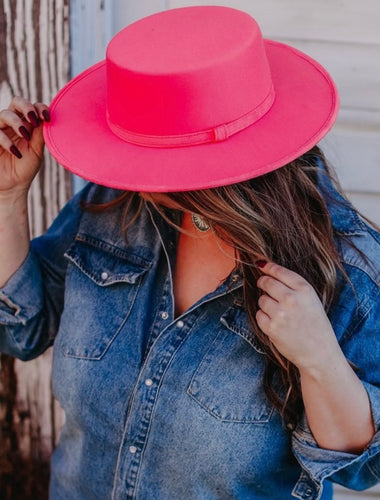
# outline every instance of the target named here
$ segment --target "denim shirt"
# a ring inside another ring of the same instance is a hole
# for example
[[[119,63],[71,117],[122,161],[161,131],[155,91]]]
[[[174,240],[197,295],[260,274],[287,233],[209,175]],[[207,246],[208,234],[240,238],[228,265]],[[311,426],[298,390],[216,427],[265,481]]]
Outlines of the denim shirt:
[[[97,214],[81,210],[79,200],[105,202],[114,198],[118,192],[90,184],[65,207],[47,233],[32,242],[29,255],[20,268],[0,291],[0,350],[24,360],[36,357],[54,343],[52,379],[54,394],[64,409],[66,418],[58,446],[53,454],[50,493],[52,500],[199,499],[332,499],[332,480],[355,490],[370,487],[380,480],[380,432],[379,261],[380,239],[339,196],[326,178],[320,178],[320,188],[325,194],[337,236],[336,242],[351,284],[340,278],[329,316],[342,349],[349,360],[355,365],[369,396],[377,433],[361,456],[317,447],[305,418],[294,431],[284,427],[279,415],[267,400],[263,387],[264,356],[257,343],[242,303],[242,282],[238,273],[233,273],[213,292],[205,296],[179,317],[174,316],[172,273],[176,254],[177,232],[147,205],[129,230],[127,244],[122,231],[122,207]]]

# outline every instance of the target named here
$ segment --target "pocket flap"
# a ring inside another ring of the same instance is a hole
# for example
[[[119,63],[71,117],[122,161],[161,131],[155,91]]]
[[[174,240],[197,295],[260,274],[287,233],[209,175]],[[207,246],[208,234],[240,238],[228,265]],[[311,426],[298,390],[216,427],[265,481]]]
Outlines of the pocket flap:
[[[220,320],[223,325],[231,331],[246,340],[257,352],[261,354],[265,354],[265,352],[260,345],[249,322],[248,314],[245,310],[236,306],[232,306],[221,316]]]
[[[97,240],[97,244],[91,243],[78,237],[65,254],[65,257],[78,267],[81,271],[93,281],[100,286],[107,286],[120,282],[135,284],[140,277],[151,267],[152,263],[146,259],[124,249],[120,249],[102,241]]]

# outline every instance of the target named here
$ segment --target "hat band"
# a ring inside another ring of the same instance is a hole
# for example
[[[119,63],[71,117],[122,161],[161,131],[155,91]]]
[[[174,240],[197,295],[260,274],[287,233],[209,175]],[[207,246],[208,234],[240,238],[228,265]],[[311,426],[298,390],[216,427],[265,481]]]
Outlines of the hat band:
[[[108,112],[107,117],[108,126],[114,134],[123,140],[130,143],[142,146],[162,148],[190,146],[223,141],[227,139],[231,136],[245,129],[263,117],[270,109],[274,101],[275,95],[273,84],[268,94],[261,104],[241,117],[229,122],[210,129],[186,134],[158,136],[141,134],[127,130],[111,122]]]

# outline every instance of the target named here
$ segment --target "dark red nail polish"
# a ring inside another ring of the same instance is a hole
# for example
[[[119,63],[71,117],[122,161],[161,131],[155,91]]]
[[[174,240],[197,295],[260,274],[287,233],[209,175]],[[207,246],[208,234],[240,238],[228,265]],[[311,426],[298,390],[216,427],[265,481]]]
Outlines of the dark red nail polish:
[[[11,153],[15,155],[18,159],[21,159],[22,157],[22,155],[18,148],[14,145],[13,144],[10,148]]]
[[[39,121],[37,116],[35,112],[34,111],[30,111],[27,115],[27,116],[29,119],[29,120],[33,126],[34,127],[38,127],[39,125]]]
[[[43,109],[42,114],[46,122],[50,122],[51,119],[50,114],[48,110],[44,110]]]
[[[24,138],[25,138],[28,142],[31,138],[29,131],[26,128],[25,126],[21,126],[20,128],[19,126],[19,131]]]
[[[257,262],[256,260],[256,265],[261,268],[264,268],[268,262],[265,260],[258,260]]]

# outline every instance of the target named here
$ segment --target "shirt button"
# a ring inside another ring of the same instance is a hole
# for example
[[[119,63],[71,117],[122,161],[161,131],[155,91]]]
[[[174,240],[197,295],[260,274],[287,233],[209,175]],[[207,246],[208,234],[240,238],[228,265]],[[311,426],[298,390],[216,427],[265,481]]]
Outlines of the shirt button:
[[[145,380],[145,385],[149,387],[153,385],[153,383],[152,379],[149,378]]]
[[[237,283],[240,279],[240,275],[238,274],[234,274],[231,279],[232,279],[233,284],[234,283]]]
[[[305,494],[305,498],[310,498],[313,492],[313,490],[311,488],[307,487],[304,493]]]
[[[105,271],[101,273],[101,278],[102,280],[106,280],[108,277],[109,276],[107,272],[105,272]]]
[[[176,324],[176,325],[178,328],[182,328],[184,326],[184,322],[181,320],[179,320]]]
[[[165,320],[168,319],[169,315],[166,311],[161,313],[161,318]]]
[[[130,445],[129,450],[131,454],[135,454],[137,451],[137,450],[136,446],[131,446]]]

